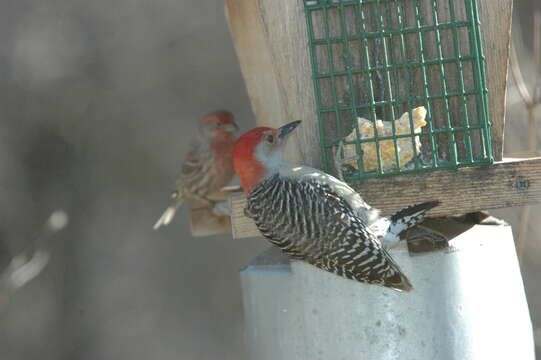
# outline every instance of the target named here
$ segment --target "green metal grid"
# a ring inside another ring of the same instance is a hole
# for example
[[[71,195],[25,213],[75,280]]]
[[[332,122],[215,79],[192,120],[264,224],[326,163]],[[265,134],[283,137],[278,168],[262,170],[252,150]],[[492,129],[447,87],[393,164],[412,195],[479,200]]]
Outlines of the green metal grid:
[[[344,173],[345,180],[361,180],[366,178],[437,169],[480,165],[493,162],[492,143],[479,16],[475,0],[304,0],[308,32],[310,54],[315,91],[324,168],[328,172],[334,168],[334,154],[338,144],[353,145],[357,154],[356,165]],[[409,112],[410,134],[397,134],[394,121],[390,121],[393,136],[384,136],[377,133],[375,119],[386,121],[397,119],[403,112]],[[362,154],[363,144],[375,144],[378,168],[374,171],[365,171]],[[381,141],[393,141],[395,166],[386,170],[382,164]],[[426,124],[419,135],[414,133],[412,108],[423,105],[427,111]],[[415,157],[407,163],[401,164],[397,141],[404,138],[410,138]],[[375,137],[361,139],[357,120],[361,116],[372,121]],[[354,131],[357,140],[344,142],[344,137]],[[422,144],[419,154],[415,145],[416,136]]]

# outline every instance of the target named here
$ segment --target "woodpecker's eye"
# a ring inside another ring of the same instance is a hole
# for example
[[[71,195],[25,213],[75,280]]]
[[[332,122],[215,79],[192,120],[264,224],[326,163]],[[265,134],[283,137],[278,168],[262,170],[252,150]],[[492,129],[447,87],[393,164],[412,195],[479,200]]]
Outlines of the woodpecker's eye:
[[[273,135],[269,135],[266,137],[266,141],[271,144],[273,144],[275,140],[274,136]]]

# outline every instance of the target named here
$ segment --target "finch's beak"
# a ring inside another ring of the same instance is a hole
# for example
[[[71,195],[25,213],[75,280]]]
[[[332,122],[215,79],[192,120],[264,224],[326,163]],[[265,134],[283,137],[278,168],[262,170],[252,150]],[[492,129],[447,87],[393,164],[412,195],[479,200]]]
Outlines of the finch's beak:
[[[297,127],[301,122],[301,120],[298,120],[284,125],[277,130],[279,130],[278,139],[284,141],[292,131],[296,129]]]

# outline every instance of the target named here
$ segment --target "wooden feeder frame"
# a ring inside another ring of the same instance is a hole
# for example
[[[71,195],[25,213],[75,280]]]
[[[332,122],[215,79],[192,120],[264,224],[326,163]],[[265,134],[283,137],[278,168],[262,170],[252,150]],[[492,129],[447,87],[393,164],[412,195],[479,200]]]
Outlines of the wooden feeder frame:
[[[524,154],[503,158],[503,141],[505,118],[505,106],[512,11],[512,0],[477,0],[483,38],[483,45],[486,63],[486,76],[489,93],[489,114],[492,124],[492,144],[495,163],[476,167],[441,170],[368,179],[351,184],[366,201],[386,214],[411,203],[438,199],[443,203],[428,214],[434,216],[453,215],[475,211],[533,204],[538,203],[541,198],[541,158],[538,154]],[[303,119],[303,124],[296,131],[288,146],[286,156],[289,161],[321,168],[322,164],[317,108],[315,98],[303,0],[226,0],[226,14],[243,75],[258,124],[276,127],[296,119]],[[238,193],[230,197],[232,209],[231,221],[233,238],[261,237],[252,220],[244,215],[245,195]]]

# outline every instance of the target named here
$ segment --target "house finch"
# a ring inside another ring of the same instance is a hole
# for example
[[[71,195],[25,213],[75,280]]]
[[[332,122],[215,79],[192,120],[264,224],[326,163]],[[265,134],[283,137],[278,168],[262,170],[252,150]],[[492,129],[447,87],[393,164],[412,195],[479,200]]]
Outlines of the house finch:
[[[184,200],[195,201],[208,206],[213,206],[212,194],[218,192],[232,180],[234,173],[232,162],[232,153],[235,140],[235,134],[238,129],[233,114],[227,111],[216,111],[205,115],[200,119],[197,139],[192,145],[183,163],[180,175],[176,184],[176,190],[172,193],[170,205],[153,227],[157,229],[163,225],[168,225]]]

